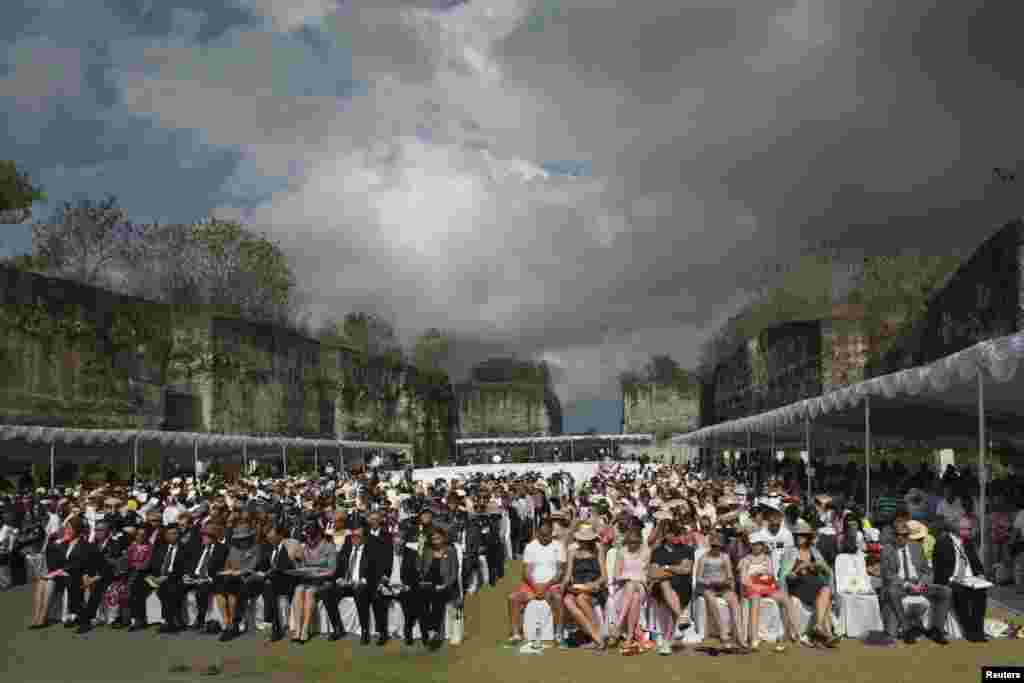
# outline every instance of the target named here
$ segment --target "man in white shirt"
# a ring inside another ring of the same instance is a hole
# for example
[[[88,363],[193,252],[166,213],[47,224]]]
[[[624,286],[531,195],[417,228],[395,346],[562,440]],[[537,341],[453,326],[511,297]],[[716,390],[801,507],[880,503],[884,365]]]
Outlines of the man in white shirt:
[[[767,524],[761,532],[767,544],[772,557],[772,561],[777,573],[776,579],[781,582],[781,575],[782,557],[787,549],[795,547],[795,541],[792,532],[783,526],[783,513],[774,507],[765,504],[769,509],[767,516]]]
[[[553,542],[551,520],[544,520],[538,528],[536,538],[527,545],[523,557],[523,582],[517,591],[509,595],[508,613],[509,617],[510,643],[523,641],[523,612],[527,604],[533,600],[545,600],[550,605],[555,631],[556,640],[560,638],[561,613],[562,598],[561,593],[561,580],[565,569],[566,557],[564,544]]]
[[[984,579],[984,569],[974,545],[969,541],[969,527],[961,533],[961,528],[950,525],[939,535],[934,548],[935,582],[950,587],[952,594],[952,605],[967,640],[973,642],[985,642],[984,621],[987,604],[987,588],[969,584],[974,579]]]

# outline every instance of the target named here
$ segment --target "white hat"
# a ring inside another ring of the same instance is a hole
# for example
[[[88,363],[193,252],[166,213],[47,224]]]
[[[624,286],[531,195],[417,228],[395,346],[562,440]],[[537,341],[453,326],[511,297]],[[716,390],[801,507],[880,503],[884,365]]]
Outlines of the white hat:
[[[762,531],[758,531],[750,535],[749,540],[751,545],[759,543],[769,544],[771,539],[769,535]]]
[[[139,502],[144,504],[147,502],[149,498],[148,494],[144,493],[140,493],[135,496],[138,500]]]
[[[178,484],[182,483],[182,478],[180,477],[173,477],[171,481],[172,484]]]

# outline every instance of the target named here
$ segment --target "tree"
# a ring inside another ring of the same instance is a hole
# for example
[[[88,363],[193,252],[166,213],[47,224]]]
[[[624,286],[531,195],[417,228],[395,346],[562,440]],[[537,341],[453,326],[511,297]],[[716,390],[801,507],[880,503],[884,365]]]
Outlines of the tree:
[[[32,184],[28,175],[19,171],[13,161],[7,160],[0,160],[0,223],[7,224],[15,224],[25,222],[31,218],[31,206],[35,201],[46,201],[46,194]]]
[[[172,304],[203,305],[230,311],[252,320],[290,325],[296,324],[303,305],[291,267],[280,247],[263,235],[256,235],[237,222],[212,218],[191,225],[171,224],[148,230],[137,247],[144,256],[145,268],[135,269],[131,291],[145,298]]]
[[[137,247],[151,227],[130,221],[114,196],[110,195],[106,200],[96,203],[90,200],[81,200],[75,205],[65,201],[49,221],[33,225],[33,251],[41,266],[51,274],[93,286],[115,286],[125,275],[125,270],[139,267],[142,253]]]
[[[678,363],[668,355],[652,355],[650,360],[647,364],[645,369],[647,377],[646,381],[664,385],[670,384],[674,382],[676,378],[676,374],[679,369]]]
[[[340,332],[345,342],[359,352],[366,358],[378,357],[388,354],[401,353],[396,337],[393,325],[375,313],[354,312],[346,315],[342,323]]]

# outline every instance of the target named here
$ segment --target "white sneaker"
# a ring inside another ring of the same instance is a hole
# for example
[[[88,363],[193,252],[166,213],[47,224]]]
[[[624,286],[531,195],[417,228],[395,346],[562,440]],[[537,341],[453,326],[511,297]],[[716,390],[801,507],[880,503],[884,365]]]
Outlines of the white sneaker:
[[[672,654],[672,649],[670,641],[666,639],[661,639],[657,647],[657,653],[660,655],[667,656]]]

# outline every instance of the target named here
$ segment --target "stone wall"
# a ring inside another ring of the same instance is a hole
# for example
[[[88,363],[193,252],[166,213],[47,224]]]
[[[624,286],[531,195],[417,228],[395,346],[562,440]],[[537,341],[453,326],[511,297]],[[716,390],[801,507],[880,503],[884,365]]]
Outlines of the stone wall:
[[[548,368],[544,363],[536,364],[508,359],[491,359],[474,367],[471,373],[471,381],[457,385],[454,390],[457,400],[459,435],[465,437],[523,434],[562,434],[561,404],[554,392]]]
[[[650,382],[633,385],[630,390],[623,393],[624,433],[653,433],[657,439],[694,430],[699,427],[700,408],[699,389],[696,385],[688,391],[681,391],[674,386]]]
[[[867,375],[873,377],[931,362],[971,346],[983,340],[1009,335],[1024,328],[1024,278],[1021,273],[1024,259],[1024,223],[1014,221],[1006,225],[979,247],[970,258],[928,302],[923,316],[912,328],[895,341],[891,350],[878,360],[869,364]]]
[[[349,348],[325,345],[281,327],[242,320],[216,310],[176,308],[0,266],[0,419],[8,423],[87,427],[160,429],[246,433],[280,433],[298,436],[353,436],[380,441],[413,442],[424,458],[446,461],[453,451],[457,419],[453,393],[446,376],[424,376],[411,366],[361,356]]]

